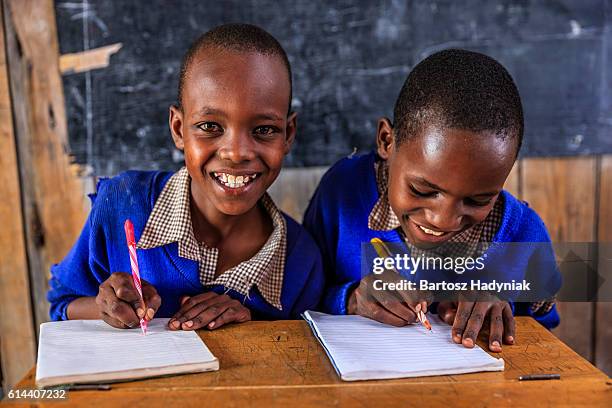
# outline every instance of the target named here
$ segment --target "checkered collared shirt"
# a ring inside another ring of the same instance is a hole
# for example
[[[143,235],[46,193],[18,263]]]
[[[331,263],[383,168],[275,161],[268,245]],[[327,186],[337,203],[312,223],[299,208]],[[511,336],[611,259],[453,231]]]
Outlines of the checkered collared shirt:
[[[422,250],[408,242],[399,222],[388,201],[388,166],[386,160],[376,160],[375,165],[376,181],[379,194],[379,198],[370,212],[368,220],[368,227],[373,230],[388,231],[397,229],[414,257],[425,256],[448,256],[453,257],[480,256],[488,247],[487,243],[492,242],[495,235],[501,224],[504,206],[503,201],[499,196],[492,210],[483,221],[454,236],[439,247],[429,250]],[[532,303],[530,307],[535,314],[544,314],[551,310],[555,303],[554,299]]]
[[[267,193],[261,198],[261,203],[272,219],[273,231],[264,245],[253,257],[215,276],[219,250],[197,241],[193,231],[190,206],[190,191],[191,179],[187,170],[184,166],[168,180],[156,202],[137,245],[138,249],[150,249],[178,241],[178,252],[179,256],[198,262],[200,282],[205,286],[221,285],[247,296],[252,287],[256,285],[265,300],[278,309],[282,311],[281,298],[286,252],[286,223],[284,217]]]

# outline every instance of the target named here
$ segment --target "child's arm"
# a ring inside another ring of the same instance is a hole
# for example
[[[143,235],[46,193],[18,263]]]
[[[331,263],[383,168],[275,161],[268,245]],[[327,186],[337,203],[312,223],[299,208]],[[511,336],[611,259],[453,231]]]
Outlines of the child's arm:
[[[536,290],[537,300],[544,302],[552,300],[552,305],[547,308],[532,308],[533,302],[518,302],[513,305],[513,309],[514,315],[521,315],[530,316],[548,329],[552,329],[559,325],[560,319],[554,300],[561,287],[562,279],[555,257],[553,248],[547,233],[546,237],[547,243],[537,244],[535,251],[529,261],[528,272],[526,278]]]
[[[83,297],[79,297],[70,302],[67,306],[66,313],[67,319],[71,320],[86,319],[84,320],[93,319],[101,319],[102,317],[98,308],[96,304],[96,298],[92,296],[87,296]]]
[[[303,312],[310,310],[318,310],[321,300],[324,288],[324,279],[322,262],[318,247],[313,243],[313,247],[312,251],[301,251],[297,256],[303,255],[303,265],[311,261],[311,268],[303,284],[300,292],[294,303],[290,314],[290,318],[295,319],[300,319]]]
[[[544,312],[540,311],[534,311],[532,307],[532,303],[521,302],[513,304],[514,314],[517,316],[530,316],[540,323],[542,325],[548,329],[552,329],[558,326],[560,322],[560,317],[557,309],[555,304],[548,310]]]
[[[83,319],[102,319],[111,325],[122,328],[130,326],[138,313],[140,302],[130,274],[121,272],[111,273],[108,257],[107,238],[102,226],[106,222],[97,222],[100,218],[104,221],[109,219],[99,216],[99,209],[94,201],[91,212],[77,241],[61,263],[51,266],[50,289],[46,297],[50,303],[50,316],[52,320]],[[143,295],[146,305],[154,311],[147,310],[147,317],[152,316],[160,306],[161,301],[154,287],[143,280]],[[127,246],[125,252],[127,258]]]
[[[359,280],[339,282],[337,276],[335,276],[335,257],[338,228],[337,222],[338,218],[337,209],[332,206],[324,208],[324,202],[334,200],[332,199],[325,199],[322,187],[327,177],[324,175],[319,185],[310,201],[303,218],[303,225],[314,239],[320,250],[321,254],[325,279],[325,287],[320,306],[323,311],[334,314],[347,314],[346,307],[348,296],[352,290],[356,288],[359,282]]]
[[[70,318],[67,314],[68,305],[78,298],[83,297],[93,297],[97,296],[99,284],[109,276],[105,266],[106,262],[100,261],[94,256],[95,249],[89,247],[92,236],[92,215],[90,214],[77,241],[63,260],[58,264],[51,266],[50,288],[47,294],[47,298],[50,304],[50,316],[52,320],[66,320]]]

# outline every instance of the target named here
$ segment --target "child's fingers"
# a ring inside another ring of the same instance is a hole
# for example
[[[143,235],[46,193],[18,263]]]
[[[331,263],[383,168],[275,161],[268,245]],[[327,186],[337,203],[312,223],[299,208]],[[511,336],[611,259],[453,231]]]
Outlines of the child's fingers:
[[[209,323],[206,327],[212,330],[220,327],[228,323],[236,322],[239,323],[245,322],[251,320],[251,315],[250,310],[237,302],[239,305],[231,305],[222,313],[215,319]]]
[[[490,324],[489,345],[489,349],[493,352],[502,352],[502,337],[504,328],[503,326],[502,311],[502,307],[499,303],[495,303],[492,307],[490,311]]]
[[[471,315],[474,304],[474,302],[468,301],[461,301],[458,306],[451,332],[452,334],[452,338],[455,343],[461,343],[466,326]]]
[[[104,312],[101,313],[102,319],[102,320],[113,327],[123,329],[129,329],[130,327],[124,324],[124,323],[117,319]]]
[[[378,303],[382,306],[382,307],[391,313],[405,321],[407,323],[413,323],[417,321],[417,316],[414,310],[414,306],[410,306],[406,304],[395,298],[386,298]]]
[[[506,302],[502,310],[502,314],[504,329],[504,342],[507,344],[514,344],[515,338],[515,322],[510,305]]]
[[[194,330],[202,328],[207,326],[213,321],[218,318],[229,309],[235,306],[234,302],[240,304],[232,299],[231,301],[227,301],[216,303],[211,305],[196,316],[191,319],[184,322],[181,326],[183,330]]]
[[[168,327],[172,330],[178,330],[180,327],[180,323],[175,319],[182,314],[182,309],[178,309],[180,310],[168,321]],[[180,303],[181,307],[190,299],[190,296],[182,296],[180,299]]]
[[[129,327],[138,327],[140,319],[136,314],[133,308],[128,304],[120,300],[116,301],[112,302],[108,305],[107,312],[110,316],[120,321],[124,324]]]
[[[377,303],[391,313],[408,323],[414,323],[417,319],[415,308],[417,303],[405,298],[401,291],[378,291],[374,293]]]
[[[107,314],[117,320],[118,320],[127,327],[136,327],[139,323],[139,319],[131,305],[118,298],[115,294],[114,290],[110,287],[102,284],[99,288],[99,292],[98,297],[102,306],[102,312]]]
[[[379,304],[374,302],[367,302],[367,304],[364,304],[360,311],[359,310],[359,314],[377,321],[380,322],[398,327],[405,326],[407,323],[407,321],[399,317],[387,310]]]
[[[190,329],[193,324],[193,320],[199,315],[203,313],[209,308],[209,314],[214,314],[216,310],[217,305],[222,303],[230,299],[227,295],[216,295],[212,297],[208,296],[189,309],[171,319],[170,324],[176,328]],[[195,296],[184,302],[182,309],[185,309],[195,297]],[[218,313],[210,318],[212,319],[218,315]],[[186,325],[187,322],[192,322],[190,323]],[[203,297],[200,297],[201,300]]]
[[[395,292],[405,303],[409,305],[411,309],[415,312],[421,310],[425,313],[427,310],[427,303],[432,297],[430,292],[426,291],[397,290]]]
[[[181,300],[181,306],[178,312],[174,314],[174,318],[178,318],[185,313],[194,307],[202,303],[202,302],[206,302],[221,296],[214,292],[210,291],[204,293],[189,297],[187,295],[186,299]]]
[[[142,292],[143,290],[143,296],[146,308],[145,320],[151,320],[161,305],[161,298],[154,287],[148,283],[147,285],[143,285]]]
[[[145,316],[145,306],[140,295],[134,285],[131,275],[123,272],[117,272],[112,274],[108,281],[109,284],[113,289],[117,298],[121,299],[121,300],[130,304],[138,317],[141,318]]]
[[[452,325],[454,322],[457,310],[453,302],[447,301],[443,301],[438,304],[437,311],[440,318],[447,324]]]
[[[207,292],[205,293],[190,297],[189,296],[185,296],[180,300],[181,306],[177,312],[171,318],[168,323],[169,328],[174,329],[180,329],[181,323],[185,321],[184,319],[181,321],[185,313],[189,312],[193,308],[197,306],[202,302],[215,298],[219,296],[216,292]]]
[[[466,328],[463,334],[462,339],[462,343],[465,347],[472,348],[476,344],[476,340],[481,329],[488,311],[491,306],[491,302],[476,302],[473,308],[467,323]]]

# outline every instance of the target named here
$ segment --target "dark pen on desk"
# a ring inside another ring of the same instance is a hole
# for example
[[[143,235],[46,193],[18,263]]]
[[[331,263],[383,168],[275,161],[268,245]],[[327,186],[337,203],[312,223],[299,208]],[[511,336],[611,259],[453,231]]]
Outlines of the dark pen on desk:
[[[61,387],[67,391],[87,390],[106,391],[111,390],[111,386],[108,384],[72,384],[65,387]]]
[[[522,375],[518,377],[519,381],[526,381],[545,380],[556,380],[560,379],[560,374],[531,374],[529,375]]]

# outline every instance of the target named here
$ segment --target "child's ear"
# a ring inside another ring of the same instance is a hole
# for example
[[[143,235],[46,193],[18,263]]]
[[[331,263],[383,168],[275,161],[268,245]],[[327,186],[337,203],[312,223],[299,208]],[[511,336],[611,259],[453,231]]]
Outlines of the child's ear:
[[[286,130],[285,145],[285,155],[288,154],[293,143],[294,142],[297,129],[297,112],[291,112],[288,117],[287,122]]]
[[[388,118],[382,117],[384,118],[379,119],[378,124],[376,141],[377,145],[377,153],[382,159],[387,160],[389,157],[392,148],[394,148],[393,126]]]
[[[182,151],[184,148],[183,131],[182,127],[183,121],[183,115],[181,109],[175,105],[171,105],[169,109],[169,125],[174,143],[177,149]]]

